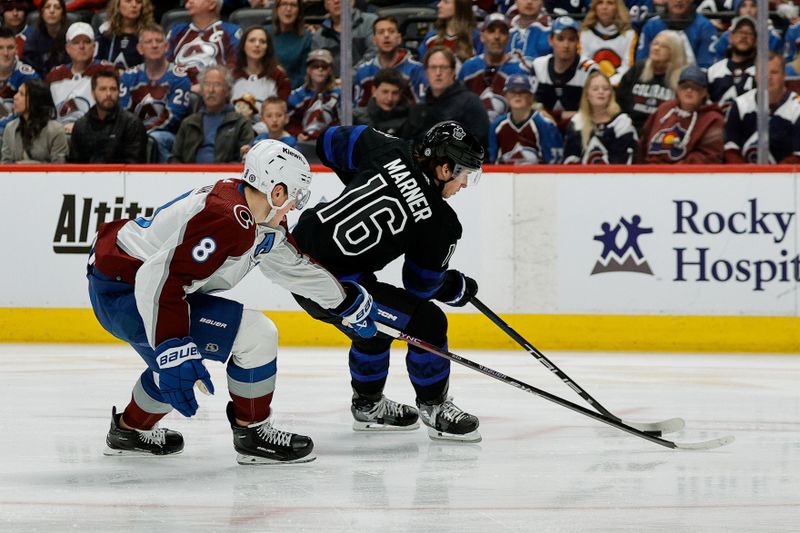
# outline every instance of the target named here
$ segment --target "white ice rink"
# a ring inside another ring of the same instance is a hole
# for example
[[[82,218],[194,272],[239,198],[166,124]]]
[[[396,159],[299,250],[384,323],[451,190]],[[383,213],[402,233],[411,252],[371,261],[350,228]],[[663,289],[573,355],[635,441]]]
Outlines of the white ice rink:
[[[200,397],[201,412],[190,420],[171,413],[162,424],[182,432],[187,444],[182,454],[166,458],[110,458],[102,455],[112,404],[124,408],[142,365],[133,350],[123,345],[0,345],[0,531],[154,532],[249,531],[378,531],[533,532],[566,531],[763,532],[800,530],[800,355],[696,355],[547,353],[550,358],[608,408],[631,420],[654,420],[682,416],[688,424],[673,440],[692,441],[733,434],[737,441],[714,451],[694,452],[670,450],[632,436],[462,367],[454,366],[451,390],[458,405],[481,417],[481,444],[446,444],[430,441],[424,429],[406,433],[370,434],[352,432],[345,349],[283,349],[274,404],[280,427],[313,436],[317,461],[303,465],[253,467],[237,466],[224,410],[227,397],[223,365],[208,363],[218,392],[214,398]],[[524,351],[486,352],[453,348],[457,353],[581,404],[582,400]],[[386,393],[396,400],[414,402],[400,347],[396,347]]]

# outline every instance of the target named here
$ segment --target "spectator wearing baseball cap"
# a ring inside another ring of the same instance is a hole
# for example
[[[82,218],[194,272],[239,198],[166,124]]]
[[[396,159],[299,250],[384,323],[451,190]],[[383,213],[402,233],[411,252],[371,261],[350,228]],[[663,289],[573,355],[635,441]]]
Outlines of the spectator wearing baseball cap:
[[[23,55],[25,42],[33,31],[33,28],[27,25],[26,19],[28,11],[32,8],[27,0],[3,0],[0,3],[0,11],[2,11],[2,25],[12,30],[16,34],[17,57],[21,59]]]
[[[33,67],[39,75],[43,77],[53,68],[70,60],[65,50],[66,41],[65,36],[69,24],[66,17],[66,8],[64,0],[45,0],[38,8],[39,16],[34,29],[26,40],[23,51],[23,61]]]
[[[757,33],[755,20],[748,16],[742,16],[735,19],[728,33],[730,45],[727,51],[728,57],[713,64],[708,70],[709,92],[710,99],[720,105],[723,111],[727,110],[733,99],[755,87],[755,75],[756,37]]]
[[[336,81],[333,71],[333,55],[326,49],[316,49],[308,53],[305,84],[292,91],[288,99],[289,121],[286,130],[302,143],[316,139],[328,126],[339,124],[339,106],[342,94],[340,88],[336,87]]]
[[[562,158],[563,138],[554,121],[547,114],[534,109],[534,91],[529,76],[519,74],[510,76],[504,85],[504,93],[510,110],[496,119],[490,126],[488,159],[490,163],[523,165],[546,164],[559,164]]]
[[[575,20],[568,16],[560,16],[553,22],[552,31],[548,39],[554,53],[534,59],[532,66],[534,75],[537,81],[536,98],[556,121],[561,131],[565,131],[567,124],[578,109],[584,84],[589,73],[599,67],[591,60],[578,54],[580,26]]]
[[[728,57],[732,41],[733,33],[741,23],[753,23],[752,30],[756,31],[755,21],[757,16],[757,0],[734,0],[734,18],[728,30],[723,33],[712,46],[712,51],[715,61],[720,61]],[[785,39],[773,26],[772,17],[768,19],[768,44],[769,50],[784,54],[784,40],[787,59],[794,58],[796,51],[796,42],[800,35],[800,24],[796,24],[787,29],[785,33]]]
[[[722,112],[716,104],[708,101],[708,80],[705,72],[694,63],[683,69],[679,77],[675,98],[662,104],[646,122],[642,132],[639,155],[640,161],[648,163],[689,164],[721,162],[724,148],[724,121]]]
[[[484,46],[484,52],[466,61],[458,73],[458,79],[464,82],[467,88],[480,97],[491,123],[500,115],[508,111],[507,103],[503,95],[505,82],[511,76],[518,74],[530,76],[530,69],[525,59],[518,51],[506,52],[509,39],[509,25],[504,15],[500,13],[493,13],[486,17],[481,26],[480,39]]]
[[[56,119],[64,125],[67,134],[71,133],[75,122],[86,113],[95,103],[91,87],[92,76],[97,72],[103,70],[113,70],[113,65],[108,62],[94,59],[96,47],[94,31],[90,25],[84,22],[77,22],[70,25],[66,33],[66,50],[70,61],[56,67],[47,74],[45,80],[50,86],[51,92],[56,109]]]

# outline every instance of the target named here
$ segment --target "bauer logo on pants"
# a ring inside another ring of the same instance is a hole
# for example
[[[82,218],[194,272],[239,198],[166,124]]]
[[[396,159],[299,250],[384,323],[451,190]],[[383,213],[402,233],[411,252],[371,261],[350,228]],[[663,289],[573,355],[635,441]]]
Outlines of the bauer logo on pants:
[[[601,227],[601,233],[593,237],[594,240],[599,241],[602,245],[601,257],[596,262],[590,275],[609,272],[636,272],[650,275],[654,275],[638,243],[639,237],[653,232],[653,227],[645,227],[641,225],[641,217],[636,213],[629,220],[624,217],[620,217],[619,222],[612,227],[609,222],[602,222]]]

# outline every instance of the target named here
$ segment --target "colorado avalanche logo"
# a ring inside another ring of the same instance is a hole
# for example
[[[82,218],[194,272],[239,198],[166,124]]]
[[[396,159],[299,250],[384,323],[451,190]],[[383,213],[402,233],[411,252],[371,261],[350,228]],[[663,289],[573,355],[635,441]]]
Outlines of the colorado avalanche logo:
[[[507,100],[501,95],[496,93],[490,88],[486,88],[481,94],[480,97],[489,118],[490,123],[494,121],[499,116],[507,112],[508,108]]]
[[[333,121],[334,115],[334,109],[338,102],[337,98],[331,98],[326,102],[318,98],[308,109],[305,113],[303,119],[303,130],[308,134],[315,133],[324,129]]]
[[[684,142],[686,134],[686,129],[676,124],[674,126],[660,130],[654,135],[650,143],[649,150],[649,154],[665,154],[674,161],[682,160],[686,153],[686,148]]]
[[[525,146],[518,142],[511,150],[502,154],[499,159],[498,164],[536,165],[540,163],[539,151],[535,148],[529,146]]]
[[[747,163],[752,163],[754,164],[758,162],[758,134],[756,132],[747,139],[742,148],[743,157]],[[776,162],[771,152],[768,151],[768,160],[770,164],[775,164]]]
[[[219,50],[212,44],[203,40],[198,37],[180,48],[175,58],[175,63],[179,66],[186,68],[196,68],[200,70],[211,65],[217,64],[216,58]]]
[[[250,211],[245,205],[237,204],[233,209],[234,215],[236,220],[244,229],[248,229],[255,224],[253,217]]]
[[[596,137],[592,137],[589,142],[584,153],[582,163],[587,164],[609,164],[608,155],[608,151],[604,145]]]
[[[58,115],[60,119],[72,119],[73,122],[87,113],[91,106],[91,103],[86,98],[80,97],[76,97],[74,98],[70,98],[60,104],[58,111]],[[71,120],[67,120],[68,123]]]
[[[148,130],[157,125],[165,122],[169,114],[167,107],[163,101],[155,99],[152,95],[148,94],[135,106],[134,113],[140,118],[144,124],[146,129]]]

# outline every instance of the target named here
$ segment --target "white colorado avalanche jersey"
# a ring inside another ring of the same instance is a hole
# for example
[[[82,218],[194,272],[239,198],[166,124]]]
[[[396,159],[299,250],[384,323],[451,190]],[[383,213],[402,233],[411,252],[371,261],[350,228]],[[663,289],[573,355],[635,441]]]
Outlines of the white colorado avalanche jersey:
[[[243,180],[221,180],[216,183],[187,192],[156,210],[152,216],[118,220],[100,226],[95,247],[95,267],[103,274],[134,285],[137,307],[145,325],[149,341],[154,346],[169,338],[181,338],[189,334],[189,308],[184,296],[195,292],[210,293],[232,288],[251,270],[258,266],[266,277],[292,292],[311,299],[326,308],[335,308],[344,301],[345,293],[338,281],[328,272],[297,251],[287,240],[285,228],[272,229],[263,224],[256,224],[245,200]]]

